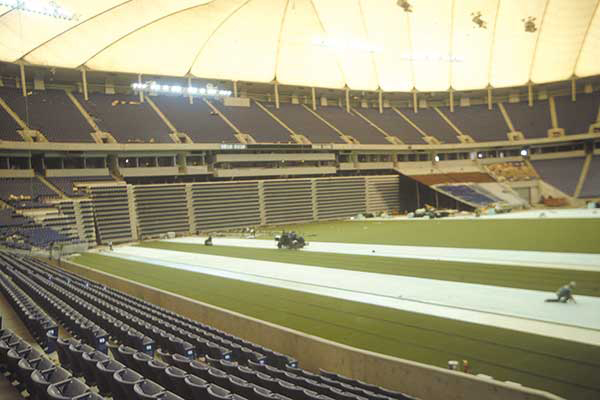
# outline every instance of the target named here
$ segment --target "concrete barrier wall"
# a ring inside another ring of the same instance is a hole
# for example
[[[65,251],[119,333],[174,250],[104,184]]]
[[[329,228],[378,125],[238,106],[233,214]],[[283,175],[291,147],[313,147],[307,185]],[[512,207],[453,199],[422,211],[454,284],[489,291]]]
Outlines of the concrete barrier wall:
[[[424,400],[561,400],[561,398],[550,393],[509,384],[402,359],[357,349],[276,325],[204,303],[86,267],[75,263],[63,261],[61,267],[69,271],[140,298],[240,337],[292,356],[299,360],[301,367],[314,372],[321,368],[384,387],[401,391]]]

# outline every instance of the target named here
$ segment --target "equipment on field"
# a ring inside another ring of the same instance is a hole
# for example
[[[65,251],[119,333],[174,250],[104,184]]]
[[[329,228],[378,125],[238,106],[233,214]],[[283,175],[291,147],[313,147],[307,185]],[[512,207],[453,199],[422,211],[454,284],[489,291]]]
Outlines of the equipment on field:
[[[210,236],[205,240],[204,245],[207,246],[212,246],[213,244],[212,240],[212,236]]]
[[[281,248],[292,249],[301,249],[307,245],[303,237],[298,235],[294,232],[288,232],[290,233],[283,232],[280,236],[276,236],[275,239],[277,243],[277,246],[280,250]]]

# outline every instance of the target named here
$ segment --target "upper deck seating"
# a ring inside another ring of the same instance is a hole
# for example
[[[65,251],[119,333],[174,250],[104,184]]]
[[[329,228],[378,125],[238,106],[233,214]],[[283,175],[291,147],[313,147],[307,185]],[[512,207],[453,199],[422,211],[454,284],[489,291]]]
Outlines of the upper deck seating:
[[[600,155],[594,155],[589,166],[588,172],[579,197],[586,198],[591,198],[600,197]]]
[[[532,160],[532,164],[538,173],[541,179],[554,186],[569,196],[573,195],[578,181],[580,177],[582,166],[583,166],[584,158],[563,158],[559,159],[537,160]]]
[[[527,102],[511,103],[503,103],[508,115],[512,122],[514,129],[523,133],[525,139],[538,138],[546,138],[548,130],[552,128],[551,118],[549,105],[547,100],[533,102],[535,103],[530,108]]]
[[[487,105],[475,105],[463,107],[455,107],[454,112],[450,112],[449,107],[443,107],[439,109],[452,121],[463,134],[471,136],[476,142],[493,141],[503,141],[508,140],[507,134],[509,129],[497,105],[493,104],[492,110],[488,110]]]
[[[468,203],[483,206],[497,202],[498,202],[498,199],[491,197],[476,190],[470,186],[465,184],[457,184],[453,185],[440,185],[436,186],[436,188],[443,191]]]
[[[261,109],[251,99],[249,107],[225,106],[221,101],[212,101],[212,104],[220,110],[225,116],[228,119],[243,133],[250,134],[257,142],[268,143],[287,143],[292,142],[289,132],[274,119]]]
[[[429,135],[433,136],[443,143],[459,143],[457,133],[452,128],[434,109],[428,108],[419,108],[417,113],[414,113],[413,108],[403,108],[399,110],[416,125]]]
[[[189,99],[185,97],[163,96],[157,96],[152,99],[158,107],[179,132],[185,133],[196,143],[238,143],[233,130],[220,116],[211,109],[203,99],[199,98],[195,98],[193,104],[189,104]]]
[[[21,129],[13,117],[6,112],[3,107],[0,107],[0,140],[13,141],[22,141],[21,136],[17,132],[17,130]],[[4,90],[0,87],[0,97],[5,99]]]
[[[269,111],[278,118],[297,134],[301,134],[308,138],[313,143],[345,143],[341,138],[339,134],[301,105],[287,104],[280,104],[280,108],[276,109],[270,106]]]
[[[600,103],[600,92],[596,92],[589,94],[577,94],[575,103],[571,100],[571,96],[557,96],[554,98],[558,122],[558,127],[565,129],[565,134],[578,134],[587,133],[590,125],[597,121]]]
[[[426,144],[420,132],[419,132],[403,118],[394,111],[388,108],[384,108],[382,113],[380,114],[378,109],[358,109],[357,111],[363,115],[372,122],[389,134],[397,137],[403,142],[407,144]]]
[[[389,144],[384,135],[357,115],[346,112],[346,109],[334,106],[330,106],[328,107],[321,107],[316,110],[318,114],[345,134],[352,136],[362,144]]]
[[[96,93],[90,93],[88,102],[80,95],[76,95],[79,101],[96,122],[100,129],[110,133],[120,143],[142,142],[147,143],[174,143],[168,134],[172,133],[163,121],[147,102],[140,103],[138,96],[118,95],[108,95]]]
[[[28,96],[24,98],[20,90],[4,88],[0,91],[0,95],[17,115],[32,129],[39,131],[50,141],[59,142],[94,142],[89,133],[93,130],[64,91],[51,89],[40,91],[28,91]]]

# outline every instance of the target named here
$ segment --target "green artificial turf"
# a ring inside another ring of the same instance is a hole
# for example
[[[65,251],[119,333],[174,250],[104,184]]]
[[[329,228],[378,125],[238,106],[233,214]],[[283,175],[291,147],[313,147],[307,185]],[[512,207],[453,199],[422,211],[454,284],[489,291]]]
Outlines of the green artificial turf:
[[[399,245],[430,246],[493,249],[596,253],[600,253],[600,218],[588,219],[455,219],[376,221],[337,221],[313,223],[265,228],[273,232],[283,229],[296,231],[304,235],[308,241],[316,241]]]
[[[444,367],[449,359],[469,359],[473,373],[483,373],[499,379],[519,382],[527,386],[549,391],[569,399],[591,400],[600,398],[600,347],[592,346],[497,328],[425,315],[256,284],[87,253],[75,258],[75,262],[103,271],[247,315],[351,346]]]
[[[576,271],[565,269],[538,268],[444,261],[356,255],[272,249],[265,249],[229,246],[207,246],[183,243],[154,241],[138,244],[142,247],[249,259],[271,261],[358,271],[409,276],[441,280],[548,291],[550,295],[567,282],[577,281],[575,294],[600,296],[600,272]]]

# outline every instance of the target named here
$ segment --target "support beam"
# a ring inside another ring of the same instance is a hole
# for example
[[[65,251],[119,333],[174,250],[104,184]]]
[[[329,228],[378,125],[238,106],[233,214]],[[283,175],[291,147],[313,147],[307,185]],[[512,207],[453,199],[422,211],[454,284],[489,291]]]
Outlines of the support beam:
[[[189,104],[192,105],[193,103],[193,98],[192,94],[188,90],[188,94]],[[192,87],[192,84],[191,77],[188,76],[188,89],[190,88]]]
[[[316,103],[316,90],[313,86],[311,89],[312,103],[312,108],[315,112],[317,108]]]
[[[22,90],[22,94],[25,98],[27,95],[26,82],[26,78],[25,74],[24,65],[23,63],[19,63],[20,70],[21,86]]]
[[[280,108],[279,97],[278,83],[276,80],[274,83],[274,87],[275,105],[276,109],[278,109]]]
[[[87,77],[87,73],[85,68],[83,68],[81,69],[82,77],[82,84],[83,90],[84,100],[87,101],[89,100],[88,93]]]
[[[234,97],[238,97],[238,92],[237,81],[234,80],[233,83],[233,95]]]
[[[492,110],[492,87],[488,85],[487,90],[487,100],[488,110]]]
[[[528,103],[529,107],[533,107],[533,85],[531,81],[529,81],[528,84]]]
[[[449,94],[450,112],[454,113],[454,100],[453,93],[454,91],[451,86],[449,90]]]
[[[571,79],[571,99],[574,103],[576,100],[576,78],[574,75]]]
[[[346,112],[349,113],[350,113],[350,91],[349,87],[346,87],[345,96],[346,108]]]
[[[383,97],[382,90],[380,87],[378,90],[378,101],[379,113],[382,114],[383,112]]]
[[[417,113],[418,111],[418,106],[417,102],[418,102],[417,90],[415,89],[414,88],[412,92],[413,94],[413,109],[414,113]]]
[[[142,104],[144,101],[144,92],[141,88],[142,80],[142,75],[140,74],[138,74],[138,83],[140,87],[139,94],[139,100]]]

